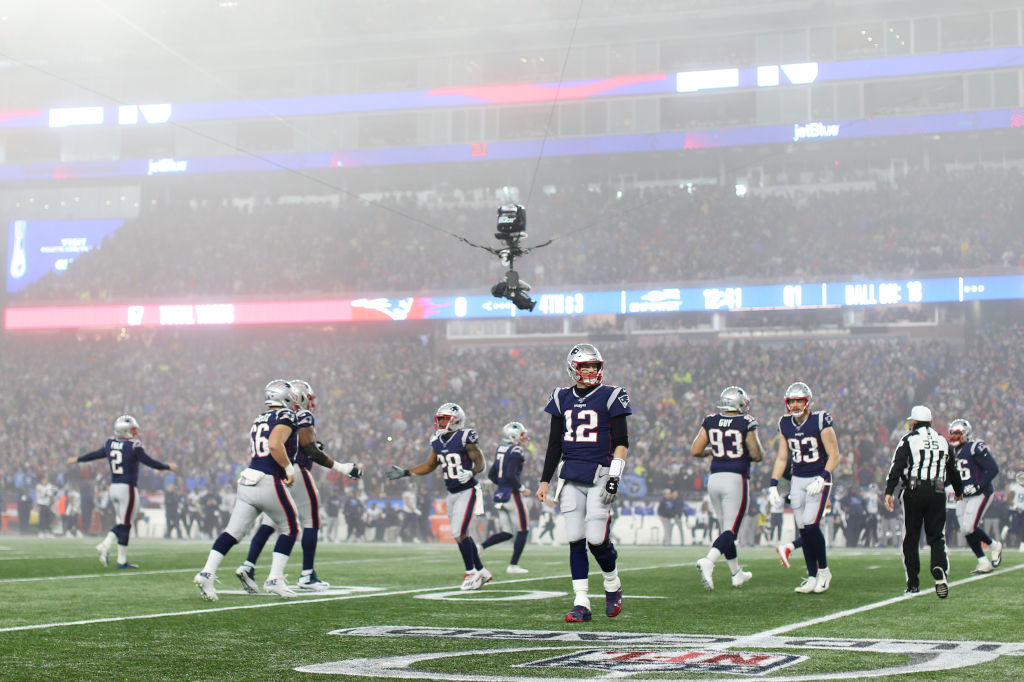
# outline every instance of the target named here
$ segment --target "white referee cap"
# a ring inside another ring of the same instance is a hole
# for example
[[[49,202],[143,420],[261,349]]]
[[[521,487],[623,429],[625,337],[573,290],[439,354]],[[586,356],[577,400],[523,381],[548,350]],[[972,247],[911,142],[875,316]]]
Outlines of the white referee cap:
[[[923,405],[914,405],[912,408],[908,419],[920,422],[932,422],[932,414],[930,409]]]

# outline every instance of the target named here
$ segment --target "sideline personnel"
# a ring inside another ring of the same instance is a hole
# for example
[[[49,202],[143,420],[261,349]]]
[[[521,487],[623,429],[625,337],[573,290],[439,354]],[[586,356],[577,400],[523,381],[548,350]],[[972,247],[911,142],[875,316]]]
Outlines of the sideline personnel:
[[[957,501],[963,497],[963,484],[945,438],[931,427],[932,415],[928,407],[916,404],[909,415],[910,429],[901,439],[894,453],[886,484],[884,502],[887,509],[892,512],[895,506],[893,494],[898,481],[902,481],[905,524],[906,528],[903,544],[903,551],[906,574],[906,593],[919,593],[919,578],[920,562],[918,548],[922,523],[931,549],[930,567],[935,581],[935,592],[940,599],[947,598],[949,591],[947,577],[949,567],[944,538],[945,516],[945,487],[947,479],[952,486]]]

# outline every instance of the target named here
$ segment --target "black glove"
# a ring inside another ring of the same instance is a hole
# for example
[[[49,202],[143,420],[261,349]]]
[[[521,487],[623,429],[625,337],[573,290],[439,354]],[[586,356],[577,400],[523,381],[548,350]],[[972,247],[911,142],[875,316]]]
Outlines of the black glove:
[[[358,479],[362,477],[363,472],[357,464],[353,463],[352,469],[349,474],[348,474],[350,478],[354,479]]]
[[[391,480],[397,480],[401,478],[406,477],[410,475],[408,469],[404,469],[396,465],[393,465],[390,470],[386,473],[386,477]]]
[[[616,498],[618,489],[619,481],[619,477],[609,477],[600,496],[602,504],[608,505],[612,504]]]

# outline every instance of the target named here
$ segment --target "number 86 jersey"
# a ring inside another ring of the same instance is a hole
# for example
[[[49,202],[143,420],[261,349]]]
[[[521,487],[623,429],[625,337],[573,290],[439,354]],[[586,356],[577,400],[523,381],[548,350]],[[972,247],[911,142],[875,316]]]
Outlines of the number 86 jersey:
[[[779,425],[780,436],[785,439],[788,447],[793,476],[808,477],[818,476],[824,469],[827,461],[827,456],[821,434],[825,429],[833,427],[833,420],[829,412],[822,411],[809,413],[802,423],[797,424],[792,415],[786,415],[780,418]]]

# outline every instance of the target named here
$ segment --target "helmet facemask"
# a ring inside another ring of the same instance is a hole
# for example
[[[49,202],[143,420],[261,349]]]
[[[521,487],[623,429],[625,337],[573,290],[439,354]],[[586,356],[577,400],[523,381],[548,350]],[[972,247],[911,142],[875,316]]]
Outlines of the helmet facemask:
[[[786,413],[791,416],[798,417],[805,413],[809,413],[811,404],[813,399],[813,395],[810,388],[804,382],[795,382],[788,387],[786,391],[784,401],[786,408]],[[791,405],[791,401],[799,401],[804,400],[804,404],[796,412]]]
[[[460,406],[454,403],[444,403],[435,413],[433,422],[436,433],[443,434],[452,433],[462,428],[465,423],[465,412]]]

